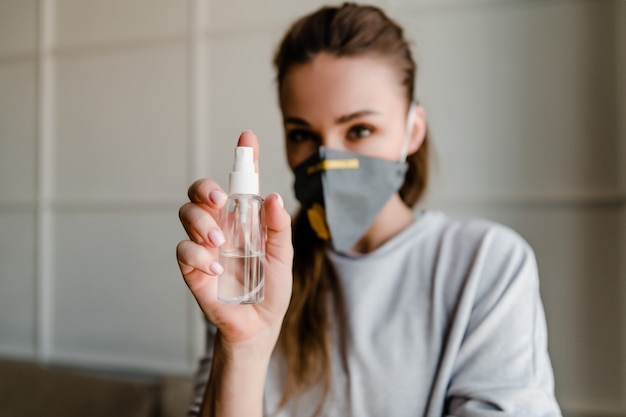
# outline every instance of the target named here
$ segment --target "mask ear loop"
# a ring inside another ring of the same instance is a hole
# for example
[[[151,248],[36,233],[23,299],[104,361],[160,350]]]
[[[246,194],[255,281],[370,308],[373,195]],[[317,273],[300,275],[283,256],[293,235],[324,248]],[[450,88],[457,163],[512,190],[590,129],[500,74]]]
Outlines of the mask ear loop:
[[[407,132],[404,138],[400,156],[399,159],[400,162],[405,162],[407,157],[408,147],[413,131],[416,114],[415,110],[418,104],[414,101],[412,101],[409,107],[407,116],[406,131]]]

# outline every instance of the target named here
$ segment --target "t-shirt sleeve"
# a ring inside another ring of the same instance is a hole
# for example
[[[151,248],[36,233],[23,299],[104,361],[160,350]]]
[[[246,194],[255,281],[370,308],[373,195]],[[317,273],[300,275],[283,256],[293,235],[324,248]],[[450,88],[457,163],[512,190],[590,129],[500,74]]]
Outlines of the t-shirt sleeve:
[[[452,331],[461,332],[458,337],[459,343],[447,395],[446,415],[458,417],[484,417],[495,416],[545,417],[562,416],[554,396],[554,384],[552,368],[547,348],[547,333],[545,316],[539,290],[539,278],[534,254],[531,248],[519,235],[507,228],[496,226],[486,233],[475,252],[456,311],[456,326]]]
[[[188,417],[196,417],[199,415],[204,395],[208,381],[212,365],[214,341],[216,332],[216,328],[210,322],[206,321],[206,346],[204,355],[200,359],[193,380],[193,393],[192,400],[189,406],[187,414]]]

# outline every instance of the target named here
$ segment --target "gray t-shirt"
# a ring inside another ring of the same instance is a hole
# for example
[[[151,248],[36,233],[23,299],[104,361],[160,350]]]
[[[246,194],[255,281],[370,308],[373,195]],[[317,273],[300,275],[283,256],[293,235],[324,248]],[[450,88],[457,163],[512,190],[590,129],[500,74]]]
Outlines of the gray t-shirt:
[[[335,345],[333,364],[333,385],[322,412],[322,416],[357,416],[430,417],[453,416],[479,417],[497,416],[544,417],[561,415],[554,396],[553,375],[547,348],[547,335],[534,254],[526,242],[515,232],[503,226],[483,220],[454,220],[438,212],[426,211],[414,223],[373,252],[363,255],[329,254],[340,278],[345,298],[349,333],[348,374],[344,371]],[[274,414],[283,390],[284,363],[280,354],[276,352],[271,361],[265,388],[265,415],[310,417],[318,403],[322,391],[314,387]],[[215,328],[208,325],[207,355],[200,363],[195,403],[189,412],[195,416],[209,372]]]

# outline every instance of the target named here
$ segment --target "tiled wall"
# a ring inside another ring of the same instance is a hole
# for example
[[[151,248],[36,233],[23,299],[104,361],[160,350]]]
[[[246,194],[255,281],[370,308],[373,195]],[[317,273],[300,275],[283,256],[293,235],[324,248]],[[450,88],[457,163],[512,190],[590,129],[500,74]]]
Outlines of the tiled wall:
[[[235,140],[242,129],[254,129],[261,139],[261,192],[281,191],[289,208],[295,207],[284,157],[271,60],[278,39],[293,18],[322,4],[318,1],[255,0],[0,0],[0,354],[45,361],[190,374],[203,345],[201,317],[177,270],[173,248],[184,237],[176,215],[191,180],[208,174],[225,184]],[[376,2],[405,25],[419,62],[418,99],[425,105],[438,157],[431,191],[424,205],[456,213],[486,216],[513,226],[529,240],[537,252],[559,398],[565,410],[588,414],[626,411],[626,309],[620,306],[626,299],[626,79],[626,5],[620,0],[382,0]]]
[[[4,354],[37,358],[43,360],[180,372],[189,372],[202,341],[196,330],[200,321],[177,269],[174,253],[175,243],[183,237],[176,214],[190,179],[191,134],[189,124],[189,60],[188,5],[180,2],[110,1],[31,1],[13,0],[0,2],[1,35],[0,47],[1,167],[0,227],[1,233],[0,348]]]

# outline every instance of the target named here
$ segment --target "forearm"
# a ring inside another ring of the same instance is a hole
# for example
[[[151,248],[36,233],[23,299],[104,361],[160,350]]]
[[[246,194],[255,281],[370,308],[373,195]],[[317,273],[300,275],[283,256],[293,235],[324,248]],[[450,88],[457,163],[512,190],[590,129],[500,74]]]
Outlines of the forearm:
[[[226,346],[222,341],[218,333],[215,343],[211,372],[205,393],[200,416],[205,417],[224,417],[239,416],[262,417],[264,388],[271,351],[260,352],[256,349]]]

